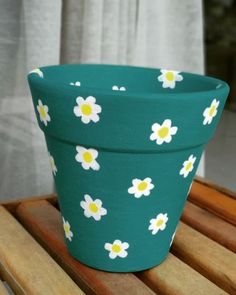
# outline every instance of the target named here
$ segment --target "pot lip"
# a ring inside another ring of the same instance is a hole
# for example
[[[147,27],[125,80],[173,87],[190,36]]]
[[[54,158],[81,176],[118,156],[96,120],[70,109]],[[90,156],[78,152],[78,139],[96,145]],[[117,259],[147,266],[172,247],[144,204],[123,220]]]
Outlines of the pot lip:
[[[37,74],[33,75],[30,71],[27,76],[29,83],[33,83],[35,86],[42,87],[47,87],[52,90],[60,91],[68,93],[73,91],[79,94],[86,93],[90,93],[93,95],[100,95],[119,98],[120,97],[123,101],[123,98],[139,99],[147,101],[147,99],[165,99],[169,98],[173,99],[188,98],[189,100],[189,96],[194,94],[197,98],[198,95],[205,96],[216,96],[222,93],[229,93],[229,85],[224,81],[220,79],[205,75],[198,74],[184,71],[181,71],[181,74],[187,75],[200,82],[202,81],[206,82],[207,81],[209,85],[212,85],[212,89],[206,90],[188,91],[168,93],[162,92],[150,92],[142,91],[144,92],[115,91],[111,89],[100,88],[90,87],[86,87],[82,86],[78,87],[68,84],[55,84],[55,81],[41,77]],[[101,64],[99,63],[83,63],[81,64],[67,64],[53,65],[40,67],[37,69],[42,70],[48,68],[54,68],[74,66],[91,67],[89,66],[98,67],[105,67],[103,66],[114,68],[126,68],[144,70],[153,70],[160,71],[160,68],[149,67],[145,67],[129,65]]]

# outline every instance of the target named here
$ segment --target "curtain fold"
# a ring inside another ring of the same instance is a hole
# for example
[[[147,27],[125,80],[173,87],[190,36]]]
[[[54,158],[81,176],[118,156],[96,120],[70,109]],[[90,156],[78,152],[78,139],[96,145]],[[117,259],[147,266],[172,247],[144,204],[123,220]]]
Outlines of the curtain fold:
[[[48,193],[53,190],[52,180],[43,135],[37,126],[26,79],[26,75],[29,70],[38,66],[62,63],[107,63],[137,65],[175,69],[200,73],[204,72],[203,45],[203,25],[202,2],[195,0],[157,0],[153,1],[139,0],[40,0],[0,0],[0,147],[0,198],[14,197],[18,198],[27,195]]]

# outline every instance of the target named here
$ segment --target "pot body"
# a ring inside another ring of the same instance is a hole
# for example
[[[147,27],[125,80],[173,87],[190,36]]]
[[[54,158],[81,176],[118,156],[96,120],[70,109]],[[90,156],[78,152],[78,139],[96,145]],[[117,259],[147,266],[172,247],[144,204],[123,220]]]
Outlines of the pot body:
[[[159,70],[139,68],[91,65],[63,66],[42,68],[43,78],[35,72],[29,75],[29,81],[36,113],[40,127],[44,131],[61,210],[66,244],[71,255],[83,263],[101,270],[121,272],[144,270],[159,264],[164,260],[168,253],[194,176],[205,145],[213,134],[219,120],[228,92],[228,86],[221,81],[209,78],[209,83],[201,76],[185,74],[181,83],[188,86],[179,86],[176,81],[176,89],[164,89],[159,81],[154,80],[163,73]],[[126,90],[106,90],[104,84],[109,84],[111,89],[118,80],[121,86],[126,82]],[[70,81],[76,77],[83,80],[80,87],[70,85]],[[139,91],[137,81],[140,76],[146,86]],[[148,84],[150,79],[161,88],[154,91],[153,85]],[[53,76],[53,71],[58,74],[58,80]],[[100,90],[98,87],[99,81],[103,86]],[[82,87],[88,80],[88,87]],[[198,85],[204,89],[198,92]],[[129,79],[128,73],[134,75]]]

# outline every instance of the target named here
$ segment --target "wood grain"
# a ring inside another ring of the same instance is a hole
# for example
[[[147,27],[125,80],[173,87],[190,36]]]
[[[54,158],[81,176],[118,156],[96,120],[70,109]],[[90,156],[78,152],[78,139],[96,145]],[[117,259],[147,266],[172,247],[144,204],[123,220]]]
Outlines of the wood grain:
[[[196,182],[200,183],[204,185],[212,188],[232,198],[236,199],[236,192],[233,191],[229,189],[216,184],[205,178],[199,177],[201,176],[196,176],[194,180]]]
[[[222,295],[227,293],[217,286],[193,269],[170,253],[165,261],[160,265],[149,270],[139,273],[138,276],[149,286],[156,292],[165,295],[170,295],[174,294],[183,295]]]
[[[0,281],[0,295],[9,295],[9,294],[6,288],[1,280]]]
[[[84,294],[65,272],[64,272],[48,254],[30,235],[6,209],[0,206],[0,251],[1,271],[10,274],[21,288],[22,293],[18,294],[46,295]],[[14,286],[10,287],[14,290]]]
[[[203,184],[196,182],[194,182],[192,186],[190,194],[188,198],[190,201],[199,206],[215,214],[234,225],[236,225],[236,200],[210,187],[208,187]]]
[[[65,246],[60,214],[58,210],[46,201],[40,201],[36,202],[25,202],[19,205],[16,212],[17,216],[24,225],[47,250],[54,258],[68,273],[79,286],[84,290],[86,294],[98,294],[105,295],[109,294],[130,295],[134,294],[135,295],[154,294],[153,291],[137,278],[134,274],[128,273],[119,274],[117,273],[110,273],[96,270],[88,267],[75,260],[68,252]]]
[[[173,254],[180,258],[183,261],[206,277],[228,293],[235,295],[236,293],[236,255],[232,252],[185,224],[180,222],[171,250]]]
[[[217,216],[208,211],[197,206],[192,203],[187,201],[182,215],[181,220],[192,227],[215,241],[220,244],[224,246],[230,250],[236,253],[236,227]]]

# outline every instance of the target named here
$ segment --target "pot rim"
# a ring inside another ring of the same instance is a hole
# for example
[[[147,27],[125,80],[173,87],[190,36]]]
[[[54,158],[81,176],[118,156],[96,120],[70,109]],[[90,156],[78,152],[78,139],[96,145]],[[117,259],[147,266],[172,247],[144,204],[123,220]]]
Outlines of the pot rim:
[[[62,92],[75,91],[79,93],[87,93],[91,92],[93,96],[100,95],[112,97],[116,97],[116,99],[122,99],[127,98],[132,99],[136,99],[140,101],[150,99],[152,101],[158,99],[164,99],[168,98],[175,99],[189,99],[189,95],[193,93],[196,97],[199,96],[216,96],[220,92],[229,92],[229,85],[224,81],[210,76],[193,73],[189,72],[181,71],[181,75],[182,74],[196,80],[201,87],[201,81],[207,82],[213,88],[208,90],[178,91],[177,93],[174,88],[172,93],[170,93],[168,88],[167,92],[153,92],[141,91],[137,92],[133,91],[115,91],[111,89],[107,88],[86,87],[82,85],[83,86],[78,87],[69,84],[63,83],[56,84],[54,80],[43,78],[38,75],[34,75],[30,72],[28,75],[28,80],[33,82],[36,87],[40,87],[45,86],[49,89],[53,90],[56,89],[56,91],[61,90]],[[91,63],[84,63],[82,64],[68,64],[54,65],[39,67],[38,69],[42,70],[50,68],[73,67],[96,67],[98,68],[103,67],[120,68],[138,70],[146,70],[159,71],[162,69],[151,67],[146,67],[127,65],[123,65]]]

